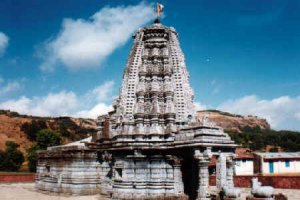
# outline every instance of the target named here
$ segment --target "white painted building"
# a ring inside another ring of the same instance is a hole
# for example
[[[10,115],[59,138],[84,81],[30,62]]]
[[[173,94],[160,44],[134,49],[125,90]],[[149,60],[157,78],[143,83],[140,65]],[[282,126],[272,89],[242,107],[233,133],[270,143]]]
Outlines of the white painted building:
[[[240,160],[236,160],[235,167],[235,175],[253,175],[254,171],[254,163],[252,158],[252,160],[248,159],[244,159]]]
[[[254,158],[253,153],[248,149],[242,148],[238,148],[236,149],[235,166],[235,175],[253,175],[254,173]]]
[[[285,152],[275,153],[271,152],[273,153],[254,153],[255,161],[254,166],[255,170],[254,168],[255,173],[268,174],[295,174],[299,173],[300,175],[300,152]]]

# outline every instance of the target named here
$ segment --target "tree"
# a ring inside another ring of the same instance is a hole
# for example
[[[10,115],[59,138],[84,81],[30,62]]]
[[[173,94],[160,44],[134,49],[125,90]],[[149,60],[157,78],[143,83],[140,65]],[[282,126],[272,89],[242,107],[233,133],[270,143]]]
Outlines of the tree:
[[[47,127],[46,122],[42,120],[32,120],[32,122],[31,123],[27,122],[25,123],[21,126],[21,130],[26,134],[28,139],[32,141],[35,141],[36,137],[36,136],[38,132],[39,131],[43,129],[46,129]]]
[[[64,123],[60,123],[59,126],[59,130],[60,134],[64,137],[69,137],[70,135],[70,133],[67,127]]]
[[[0,150],[0,169],[1,171],[6,170],[5,167],[5,162],[4,162],[6,159],[6,153],[4,151]]]
[[[278,147],[273,147],[269,149],[269,152],[278,152],[279,151]]]
[[[36,171],[37,159],[38,158],[37,151],[39,150],[43,150],[47,149],[47,147],[53,146],[60,145],[62,141],[60,134],[49,129],[41,129],[36,135],[36,143],[35,143],[28,149],[27,150],[28,166],[30,171],[32,172]]]
[[[34,144],[28,149],[27,148],[27,153],[28,165],[29,171],[34,172],[36,171],[37,160],[38,156],[37,155],[38,146],[36,143]]]
[[[10,171],[18,171],[24,161],[24,157],[21,151],[18,150],[19,145],[16,143],[12,141],[7,141],[6,143],[6,147],[5,152],[1,151],[0,154],[0,168],[1,170]]]
[[[36,141],[39,149],[46,149],[48,147],[53,146],[60,145],[62,141],[62,139],[59,133],[53,131],[49,129],[41,129],[37,134]]]

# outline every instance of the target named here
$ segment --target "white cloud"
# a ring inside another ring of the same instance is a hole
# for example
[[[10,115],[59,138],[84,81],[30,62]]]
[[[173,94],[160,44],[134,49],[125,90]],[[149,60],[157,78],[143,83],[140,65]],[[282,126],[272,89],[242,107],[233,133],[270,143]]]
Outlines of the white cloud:
[[[10,100],[0,103],[0,109],[7,109],[18,112],[22,114],[25,114],[41,116],[70,116],[91,118],[95,118],[99,115],[104,114],[113,109],[111,106],[104,102],[108,99],[113,97],[109,95],[109,92],[105,92],[101,94],[94,93],[90,92],[81,96],[76,95],[73,91],[61,91],[57,93],[50,93],[44,96],[38,96],[31,98],[25,97],[21,97],[15,100]],[[91,90],[92,91],[96,91],[97,88],[103,88],[106,90],[111,90],[115,82],[109,81]],[[88,103],[84,100],[87,98],[92,99]],[[99,98],[103,97],[104,99]]]
[[[8,93],[11,92],[19,90],[21,88],[21,84],[17,81],[11,81],[13,82],[8,82],[5,86],[1,87],[0,88],[0,95],[3,95]],[[0,79],[0,85],[3,81],[4,83],[4,79]]]
[[[0,108],[3,109],[8,109],[14,111],[16,111],[23,114],[31,114],[30,109],[31,104],[31,100],[28,98],[23,96],[16,100],[9,100],[2,103],[0,103]]]
[[[300,112],[299,112],[295,114],[295,116],[300,122]]]
[[[51,93],[43,97],[35,97],[31,99],[24,97],[24,96],[16,100],[9,100],[0,104],[0,108],[3,109],[8,109],[19,112],[19,113],[32,115],[43,116],[53,116],[68,115],[71,110],[76,108],[78,104],[78,100],[76,95],[72,92],[68,92],[62,91],[58,93]]]
[[[114,81],[108,81],[103,84],[96,87],[88,92],[86,96],[88,98],[95,98],[99,101],[104,101],[111,97],[113,90],[114,85]]]
[[[206,110],[207,109],[206,105],[205,105],[200,102],[194,102],[194,104],[196,111]]]
[[[254,95],[250,96],[246,96],[239,99],[226,101],[220,105],[217,109],[237,114],[248,115],[253,115],[264,118],[271,124],[272,128],[279,129],[295,129],[300,130],[300,96],[294,98],[287,96],[283,96],[269,100],[261,99]]]
[[[60,62],[70,69],[75,70],[86,68],[90,68],[99,67],[104,60],[108,56],[117,48],[123,45],[138,28],[153,18],[154,15],[153,6],[143,3],[137,4],[139,5],[123,7],[123,6],[113,8],[109,7],[106,7],[97,12],[87,20],[83,19],[64,19],[60,32],[55,38],[46,43],[45,49],[46,53],[44,56],[44,61],[41,66],[41,70],[53,70],[56,64]]]
[[[0,32],[0,56],[3,55],[8,45],[9,41],[9,39],[7,35],[6,35],[2,32]]]
[[[99,103],[93,107],[92,108],[88,110],[84,110],[80,111],[75,114],[76,117],[89,118],[96,118],[100,115],[107,114],[108,112],[113,110],[113,107],[110,105],[108,105],[104,103]]]

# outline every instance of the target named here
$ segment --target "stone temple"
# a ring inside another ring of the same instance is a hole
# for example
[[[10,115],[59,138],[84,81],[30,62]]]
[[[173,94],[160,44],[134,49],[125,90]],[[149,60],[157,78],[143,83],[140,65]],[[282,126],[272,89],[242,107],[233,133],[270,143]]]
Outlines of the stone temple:
[[[178,34],[174,28],[162,25],[158,19],[151,25],[140,29],[135,33],[132,47],[124,73],[120,94],[113,104],[114,110],[106,115],[98,117],[98,133],[84,140],[61,146],[51,147],[44,151],[40,151],[36,179],[36,189],[60,193],[81,194],[91,194],[100,193],[112,199],[198,199],[202,200],[211,199],[208,189],[209,185],[209,174],[208,167],[210,159],[213,155],[217,156],[217,188],[224,191],[231,200],[239,197],[233,185],[233,159],[236,146],[229,136],[205,117],[201,120],[196,120],[193,99],[193,91],[189,83],[189,74],[186,67],[184,56],[179,44]]]

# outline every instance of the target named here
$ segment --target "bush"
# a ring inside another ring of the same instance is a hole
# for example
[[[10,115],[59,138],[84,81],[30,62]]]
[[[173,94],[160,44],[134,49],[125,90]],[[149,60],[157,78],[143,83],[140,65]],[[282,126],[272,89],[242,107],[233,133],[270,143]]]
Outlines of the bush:
[[[70,137],[70,133],[66,125],[62,123],[59,123],[59,130],[60,134],[64,137]]]
[[[62,139],[59,133],[57,133],[49,129],[43,129],[38,132],[36,137],[36,141],[39,149],[46,149],[48,147],[53,146],[60,145],[62,141]]]
[[[53,146],[60,145],[62,141],[62,139],[59,133],[57,133],[49,129],[41,129],[36,135],[36,143],[35,143],[28,149],[27,150],[28,165],[29,169],[31,172],[35,172],[36,171],[37,159],[38,158],[37,151],[39,150],[43,150],[47,149],[47,147]]]
[[[6,147],[5,151],[0,151],[0,170],[9,171],[18,171],[24,161],[24,157],[21,151],[18,150],[19,145],[16,143],[12,141],[7,141],[6,143]]]
[[[34,172],[36,171],[37,159],[38,158],[37,155],[38,146],[37,144],[33,144],[28,150],[27,148],[27,155],[28,163],[28,167],[30,172]]]
[[[6,168],[4,160],[5,162],[6,158],[6,153],[4,151],[0,150],[0,170],[2,171],[7,169],[4,168]]]
[[[21,130],[26,134],[28,139],[32,141],[34,141],[36,140],[36,136],[39,131],[43,129],[46,129],[47,127],[46,122],[42,120],[32,120],[31,124],[30,122],[28,122],[24,123],[21,127]]]

